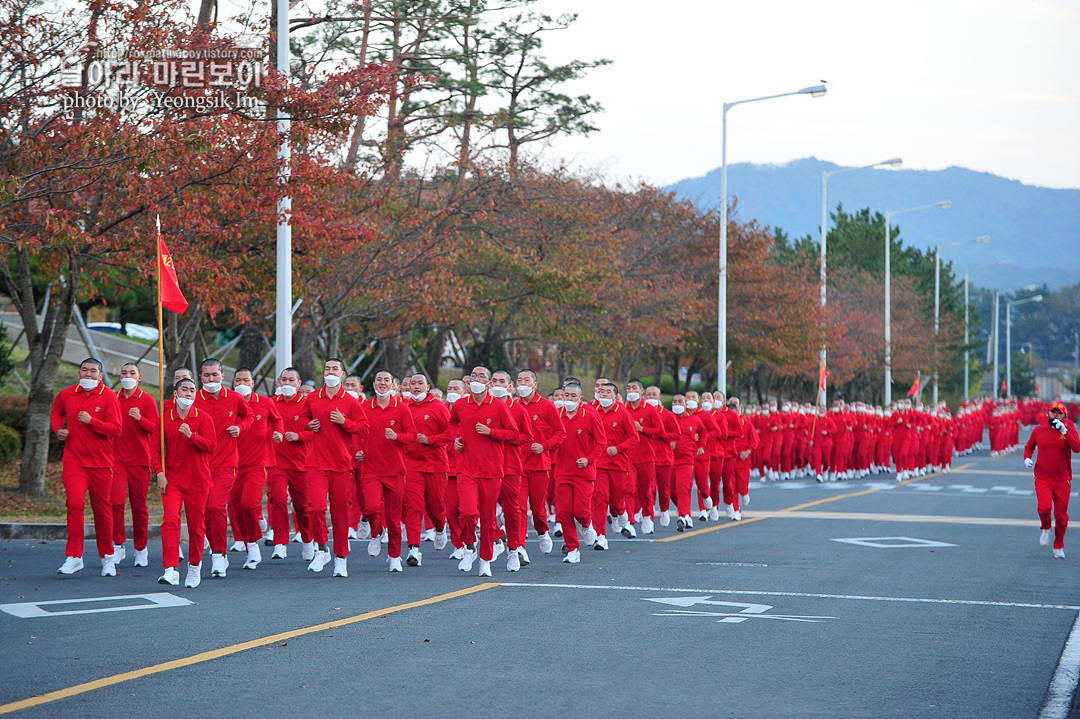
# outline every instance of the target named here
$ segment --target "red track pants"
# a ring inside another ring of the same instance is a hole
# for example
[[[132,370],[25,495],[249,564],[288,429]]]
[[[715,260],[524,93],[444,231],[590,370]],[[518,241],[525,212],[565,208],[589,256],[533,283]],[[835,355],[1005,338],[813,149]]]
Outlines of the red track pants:
[[[179,566],[179,552],[181,532],[181,523],[180,519],[182,506],[186,514],[189,537],[187,560],[190,566],[200,566],[204,548],[204,513],[209,491],[193,492],[178,488],[170,484],[162,495],[164,514],[161,526],[161,539],[163,551],[163,566],[167,568],[175,568]]]
[[[270,519],[270,523],[273,528],[275,545],[289,544],[290,528],[288,506],[288,500],[291,496],[296,527],[304,542],[312,541],[309,518],[308,494],[305,473],[299,470],[288,470],[274,467],[269,470],[267,478],[267,489]]]
[[[355,493],[355,479],[352,470],[347,470],[342,472],[309,468],[305,472],[309,501],[309,519],[313,540],[319,545],[326,545],[329,537],[326,515],[328,499],[332,525],[334,530],[333,552],[338,557],[347,557],[349,550],[348,531],[349,509]]]
[[[523,512],[528,505],[531,507],[533,526],[539,536],[549,531],[547,518],[547,507],[549,495],[550,470],[526,470],[519,491],[519,502]]]
[[[1058,480],[1052,481],[1037,478],[1034,483],[1037,497],[1037,509],[1041,522],[1041,529],[1049,529],[1051,525],[1051,509],[1053,509],[1055,535],[1053,548],[1061,550],[1064,546],[1064,538],[1068,524],[1068,516],[1067,511],[1070,498],[1071,482],[1067,480]]]
[[[93,516],[98,553],[102,558],[113,553],[113,511],[110,503],[113,479],[112,467],[98,468],[85,468],[70,462],[63,462],[63,482],[66,498],[68,537],[66,547],[66,556],[82,558],[84,545],[84,512],[87,491],[89,493]]]
[[[130,498],[133,528],[134,548],[138,551],[146,549],[148,541],[148,518],[147,498],[151,477],[150,466],[129,466],[117,463],[113,468],[111,499],[113,515],[112,527],[114,545],[123,545],[126,541],[125,502]]]
[[[563,537],[569,551],[577,550],[580,545],[575,520],[583,526],[587,526],[593,522],[593,498],[594,482],[583,479],[560,478],[556,480],[555,493],[556,516],[563,529]]]
[[[396,558],[401,557],[401,522],[406,483],[405,476],[372,476],[365,473],[363,485],[364,504],[369,513],[372,536],[378,536],[385,527],[388,533],[388,556]],[[335,548],[337,545],[337,533],[335,530]]]
[[[228,528],[227,513],[227,506],[237,475],[237,469],[234,465],[218,469],[212,473],[210,490],[207,499],[205,516],[206,534],[210,544],[211,552],[221,554],[225,553],[227,549],[227,532]]]
[[[446,492],[447,478],[446,473],[410,472],[405,480],[404,517],[407,541],[410,546],[421,544],[422,525],[426,513],[436,531],[443,531],[446,521],[446,514],[444,496]]]

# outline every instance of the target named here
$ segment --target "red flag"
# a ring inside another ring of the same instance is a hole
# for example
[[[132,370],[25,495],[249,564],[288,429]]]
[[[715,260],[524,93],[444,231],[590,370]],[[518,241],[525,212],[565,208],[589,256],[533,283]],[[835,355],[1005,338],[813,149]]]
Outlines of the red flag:
[[[913,384],[907,393],[908,397],[916,396],[921,392],[920,386],[921,374],[917,374],[917,376],[914,381]]]
[[[1040,393],[1040,389],[1038,383],[1036,383],[1034,389],[1035,389],[1035,393],[1038,394]]]
[[[160,218],[157,222],[159,245],[158,249],[159,259],[158,275],[161,306],[179,314],[184,313],[188,307],[188,302],[180,290],[173,260],[165,244],[160,227]]]
[[[1007,385],[1006,380],[1004,377],[1002,380],[1000,391],[1001,396],[1005,396],[1007,391]]]
[[[830,375],[826,368],[824,364],[822,364],[820,374],[819,387],[822,392],[826,392],[826,380]]]

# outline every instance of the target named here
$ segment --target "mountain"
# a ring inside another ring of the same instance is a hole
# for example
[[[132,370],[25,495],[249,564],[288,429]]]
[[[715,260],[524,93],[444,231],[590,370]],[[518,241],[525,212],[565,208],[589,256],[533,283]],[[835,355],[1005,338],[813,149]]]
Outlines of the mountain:
[[[891,224],[899,227],[904,243],[924,248],[990,235],[990,244],[969,244],[942,250],[942,262],[950,260],[959,277],[967,266],[1011,260],[1011,265],[971,270],[972,284],[1003,290],[1046,282],[1052,289],[1080,282],[1080,190],[1044,188],[958,167],[941,170],[865,170],[831,177],[828,184],[828,206],[831,213],[840,202],[850,212],[869,206],[873,211],[893,211],[950,199],[953,204],[949,210],[930,210],[896,216]],[[811,157],[780,165],[733,164],[728,167],[728,194],[738,199],[738,217],[742,220],[757,219],[760,223],[786,231],[793,239],[810,234],[818,240],[821,211],[821,172],[841,169],[838,165]],[[721,173],[719,167],[702,177],[683,179],[666,188],[704,208],[718,207]]]

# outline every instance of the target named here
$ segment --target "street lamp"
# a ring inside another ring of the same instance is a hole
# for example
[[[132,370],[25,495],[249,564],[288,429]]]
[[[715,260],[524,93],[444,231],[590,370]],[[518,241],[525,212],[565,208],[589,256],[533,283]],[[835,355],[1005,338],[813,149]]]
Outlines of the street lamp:
[[[947,209],[951,207],[951,201],[946,200],[939,202],[885,213],[885,377],[884,406],[891,404],[892,390],[891,359],[891,241],[890,235],[891,229],[891,218],[900,214],[938,208]]]
[[[822,173],[822,218],[820,228],[820,299],[823,317],[826,306],[826,283],[827,279],[826,264],[827,227],[828,220],[827,201],[827,181],[833,176],[845,173],[885,166],[897,168],[902,165],[901,157],[859,167],[845,168],[832,171],[826,171]],[[825,340],[825,334],[823,329],[822,346],[820,356],[820,370],[821,384],[819,388],[819,405],[824,407],[826,403],[826,376],[825,371],[827,356],[827,344]]]
[[[1040,294],[1032,297],[1020,300],[1014,300],[1007,303],[1006,322],[1006,388],[1006,396],[1012,396],[1011,379],[1011,311],[1012,307],[1034,302],[1041,302],[1044,297]]]
[[[965,322],[965,332],[964,336],[965,350],[964,381],[964,399],[969,399],[969,372],[970,368],[969,331],[969,311],[970,307],[969,298],[969,271],[972,269],[978,269],[992,266],[1011,265],[1012,260],[1007,260],[996,263],[991,263],[965,267],[964,288]]]
[[[953,243],[935,245],[935,282],[934,305],[934,359],[932,400],[935,405],[938,400],[938,363],[939,357],[938,346],[940,299],[940,253],[942,249],[972,243],[987,244],[990,240],[990,236],[983,236],[977,238]]]
[[[998,382],[999,374],[999,338],[1000,318],[999,303],[1001,291],[996,289],[995,293],[993,319],[994,324],[993,337],[993,385],[992,390],[996,399],[999,394],[999,386]],[[1036,285],[1031,284],[1014,291],[1035,291]]]
[[[727,241],[727,174],[726,151],[726,132],[727,114],[730,109],[738,105],[795,95],[809,95],[813,97],[823,97],[828,90],[823,84],[808,87],[795,91],[723,104],[722,121],[721,215],[718,290],[718,352],[717,356],[718,390],[726,395],[726,370],[727,366],[726,347],[726,330]]]
[[[280,163],[278,174],[279,191],[282,195],[278,200],[277,210],[276,255],[276,302],[275,327],[276,345],[275,352],[276,376],[292,364],[292,323],[291,218],[291,198],[288,191],[288,183],[291,172],[291,154],[289,138],[291,120],[287,112],[280,108],[276,111],[278,132],[282,138],[278,156]],[[284,79],[288,77],[290,60],[289,19],[290,2],[286,0],[271,0],[277,3],[276,51],[277,69]]]

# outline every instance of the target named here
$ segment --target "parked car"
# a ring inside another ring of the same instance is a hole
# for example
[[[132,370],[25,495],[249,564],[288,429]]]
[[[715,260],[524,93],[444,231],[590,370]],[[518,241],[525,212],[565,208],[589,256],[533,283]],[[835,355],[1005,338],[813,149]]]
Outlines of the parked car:
[[[88,329],[99,332],[121,335],[124,334],[129,337],[153,341],[157,341],[158,337],[158,330],[155,328],[131,323],[127,323],[123,328],[120,323],[110,322],[96,322],[87,324]]]

